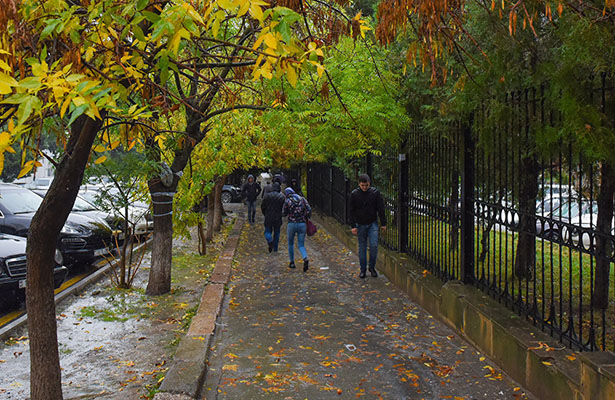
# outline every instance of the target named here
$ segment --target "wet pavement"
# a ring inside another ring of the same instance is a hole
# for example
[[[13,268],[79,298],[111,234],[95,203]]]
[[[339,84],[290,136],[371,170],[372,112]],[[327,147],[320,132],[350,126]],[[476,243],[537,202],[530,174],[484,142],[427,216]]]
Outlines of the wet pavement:
[[[195,311],[216,259],[218,250],[224,243],[221,236],[216,236],[215,244],[208,246],[208,256],[199,256],[195,254],[197,250],[196,235],[190,240],[174,239],[174,258],[172,290],[169,294],[151,297],[144,294],[149,272],[150,252],[146,254],[134,282],[134,290],[113,289],[108,277],[90,286],[82,292],[66,299],[57,306],[58,337],[64,399],[137,399],[151,397],[162,379],[181,337],[188,328],[191,316]],[[12,334],[14,338],[0,344],[0,399],[28,399],[30,369],[27,330],[24,326]]]
[[[358,257],[321,228],[315,237],[305,239],[310,260],[310,269],[304,274],[300,260],[296,269],[289,269],[284,224],[279,253],[269,254],[263,235],[262,216],[257,215],[257,224],[244,226],[236,256],[230,287],[212,344],[206,381],[202,392],[205,399],[326,399],[330,398],[403,399],[508,399],[532,397],[474,348],[441,322],[435,320],[384,277],[359,279]]]

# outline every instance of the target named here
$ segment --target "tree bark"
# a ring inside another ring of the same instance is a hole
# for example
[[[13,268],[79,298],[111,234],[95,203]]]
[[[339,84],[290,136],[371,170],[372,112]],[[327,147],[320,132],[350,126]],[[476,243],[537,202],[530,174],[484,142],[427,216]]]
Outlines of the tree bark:
[[[208,199],[207,222],[207,229],[205,238],[206,242],[211,242],[213,239],[213,234],[214,214],[215,204],[214,197],[215,197],[213,192],[208,195]]]
[[[197,226],[199,242],[199,254],[202,255],[206,255],[207,253],[206,241],[205,237],[205,233],[202,221],[199,221]]]
[[[538,192],[538,178],[540,170],[539,164],[533,155],[528,155],[521,161],[520,170],[519,211],[520,211],[518,228],[519,234],[515,263],[515,274],[518,279],[529,278],[532,276],[536,258],[536,199]]]
[[[151,259],[152,261],[146,290],[146,294],[151,295],[161,295],[169,292],[171,287],[172,248],[173,232],[173,220],[172,216],[173,204],[173,195],[177,187],[178,179],[175,174],[173,184],[169,187],[164,186],[158,177],[149,180],[148,185],[153,205],[153,213],[154,225],[152,253]]]
[[[57,342],[57,332],[54,297],[53,274],[55,252],[59,234],[72,208],[83,178],[84,172],[96,134],[102,125],[102,121],[83,116],[78,118],[72,126],[66,149],[66,153],[56,170],[55,177],[40,207],[34,216],[29,230],[26,253],[27,263],[26,303],[27,307],[30,354],[30,395],[32,400],[62,399],[61,375]]]
[[[227,177],[225,176],[216,183],[215,188],[215,198],[214,219],[213,226],[215,232],[220,232],[222,224],[223,208],[223,204],[221,198],[222,193],[222,189],[226,181]]]
[[[612,165],[608,162],[604,162],[601,167],[601,178],[600,189],[597,201],[598,205],[598,210],[596,243],[596,271],[594,279],[593,307],[597,309],[606,309],[608,306],[610,260],[613,252],[613,244],[610,238],[612,221],[614,208],[613,203],[613,196],[615,192],[615,172]]]

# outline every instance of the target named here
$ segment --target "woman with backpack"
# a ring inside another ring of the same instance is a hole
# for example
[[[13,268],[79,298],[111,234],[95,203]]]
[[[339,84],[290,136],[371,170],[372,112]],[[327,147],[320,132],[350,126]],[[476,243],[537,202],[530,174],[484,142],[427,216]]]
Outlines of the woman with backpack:
[[[295,268],[294,257],[294,236],[297,235],[298,247],[303,260],[303,272],[307,271],[309,267],[309,262],[307,252],[305,248],[306,225],[307,219],[311,217],[311,208],[306,199],[296,194],[294,190],[290,187],[283,190],[286,198],[283,208],[283,216],[288,216],[287,234],[288,238],[288,249],[290,261],[289,268]]]

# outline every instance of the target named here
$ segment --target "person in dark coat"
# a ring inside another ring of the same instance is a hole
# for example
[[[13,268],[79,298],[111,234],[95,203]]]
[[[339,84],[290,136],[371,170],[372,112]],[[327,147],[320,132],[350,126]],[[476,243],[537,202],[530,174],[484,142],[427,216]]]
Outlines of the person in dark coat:
[[[261,191],[261,187],[255,180],[253,175],[249,175],[247,181],[242,188],[242,194],[246,199],[248,210],[248,219],[250,223],[254,223],[255,219],[256,209],[256,200]]]
[[[309,262],[307,253],[304,243],[307,229],[306,224],[307,219],[311,217],[311,208],[306,199],[296,194],[292,188],[288,187],[284,192],[286,196],[286,200],[283,207],[283,216],[288,216],[287,232],[288,242],[288,249],[290,261],[289,268],[295,268],[294,257],[294,236],[297,236],[298,247],[303,259],[303,272],[307,271],[309,267]]]
[[[301,187],[297,179],[293,178],[291,181],[290,187],[294,190],[294,192],[300,196],[304,196],[301,190]]]
[[[270,191],[265,195],[261,204],[261,209],[264,216],[264,225],[265,229],[264,234],[268,244],[268,250],[271,254],[272,251],[277,252],[280,234],[280,228],[282,224],[282,211],[286,197],[281,192],[281,188],[279,183],[275,182],[271,186]]]
[[[367,266],[367,247],[369,243],[369,270],[372,277],[378,277],[375,267],[377,258],[378,242],[378,218],[380,218],[382,232],[386,231],[386,223],[384,207],[384,202],[379,191],[372,187],[370,179],[366,173],[359,176],[359,187],[353,190],[350,196],[349,206],[350,222],[352,233],[358,237],[358,251],[360,266],[360,278],[365,278]]]
[[[268,181],[264,187],[261,194],[261,197],[264,198],[266,194],[272,191],[272,183]]]

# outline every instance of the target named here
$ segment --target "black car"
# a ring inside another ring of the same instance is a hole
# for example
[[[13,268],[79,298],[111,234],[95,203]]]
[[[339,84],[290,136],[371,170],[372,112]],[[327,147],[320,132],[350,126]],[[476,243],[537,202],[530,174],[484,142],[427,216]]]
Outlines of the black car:
[[[96,257],[106,254],[113,243],[112,230],[104,219],[71,213],[61,231],[57,245],[63,257],[63,264],[69,266],[80,264],[90,264]],[[8,184],[0,184],[0,232],[18,236],[27,237],[28,232],[32,219],[42,200],[40,196],[29,190],[16,185]]]
[[[25,294],[26,272],[26,239],[19,237],[0,233],[0,303],[5,304],[10,304],[23,299]],[[57,250],[55,259],[56,265],[54,269],[54,287],[58,288],[62,283],[66,277],[68,269],[60,264],[62,260],[61,254]]]
[[[240,202],[243,196],[240,188],[232,185],[224,184],[222,190],[221,199],[223,203]]]

